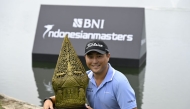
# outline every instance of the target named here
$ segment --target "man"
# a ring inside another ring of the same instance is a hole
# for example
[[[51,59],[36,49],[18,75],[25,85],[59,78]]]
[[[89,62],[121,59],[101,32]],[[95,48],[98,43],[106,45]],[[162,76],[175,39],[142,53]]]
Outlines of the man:
[[[108,62],[110,58],[110,54],[107,46],[103,41],[99,40],[92,40],[86,44],[85,51],[85,58],[87,67],[90,69],[87,73],[89,78],[89,83],[87,88],[86,95],[89,105],[85,106],[89,109],[137,109],[136,100],[134,91],[130,85],[125,75],[124,75],[120,72],[114,69]],[[44,109],[53,109],[53,103],[55,103],[55,96],[53,96],[48,99],[44,100]]]

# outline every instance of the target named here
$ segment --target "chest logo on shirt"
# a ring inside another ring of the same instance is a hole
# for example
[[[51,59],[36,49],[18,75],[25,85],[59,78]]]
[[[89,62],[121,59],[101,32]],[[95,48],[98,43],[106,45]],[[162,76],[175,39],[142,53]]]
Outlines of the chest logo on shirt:
[[[110,92],[105,92],[107,91],[103,92],[106,94],[110,94]]]
[[[93,92],[93,89],[91,88],[87,88],[88,93],[89,92]]]

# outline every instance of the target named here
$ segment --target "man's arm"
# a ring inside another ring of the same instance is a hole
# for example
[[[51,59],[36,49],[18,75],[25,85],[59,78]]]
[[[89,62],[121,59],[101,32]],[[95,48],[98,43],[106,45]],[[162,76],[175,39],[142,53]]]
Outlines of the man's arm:
[[[118,83],[116,85],[115,90],[114,88],[116,98],[121,109],[127,109],[125,108],[130,109],[137,109],[136,99],[134,90],[133,90],[128,81],[128,80],[123,79],[123,80],[118,81]]]

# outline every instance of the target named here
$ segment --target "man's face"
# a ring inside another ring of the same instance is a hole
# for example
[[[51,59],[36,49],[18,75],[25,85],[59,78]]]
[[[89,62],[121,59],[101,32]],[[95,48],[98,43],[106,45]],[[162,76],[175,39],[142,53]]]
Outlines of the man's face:
[[[86,55],[85,56],[86,64],[89,69],[93,71],[93,73],[97,74],[102,73],[103,73],[107,72],[107,68],[108,64],[107,66],[110,56],[110,54],[101,54],[97,52],[93,51],[91,52],[90,52]]]

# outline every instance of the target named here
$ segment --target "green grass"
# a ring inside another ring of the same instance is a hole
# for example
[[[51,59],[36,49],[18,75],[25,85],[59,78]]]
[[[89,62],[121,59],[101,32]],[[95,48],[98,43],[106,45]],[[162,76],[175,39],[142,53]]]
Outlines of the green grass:
[[[0,109],[4,109],[1,104],[1,101],[0,104]]]

